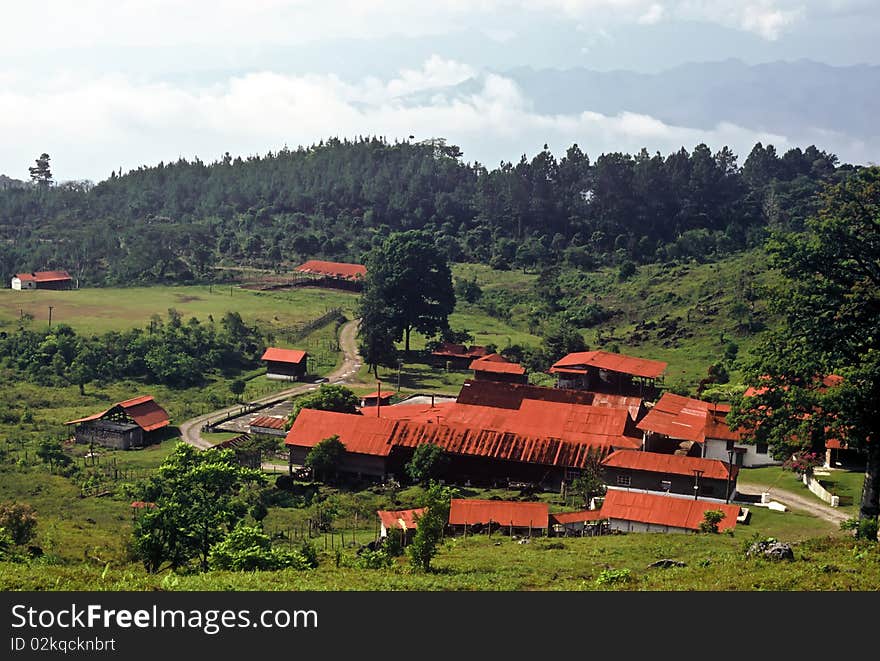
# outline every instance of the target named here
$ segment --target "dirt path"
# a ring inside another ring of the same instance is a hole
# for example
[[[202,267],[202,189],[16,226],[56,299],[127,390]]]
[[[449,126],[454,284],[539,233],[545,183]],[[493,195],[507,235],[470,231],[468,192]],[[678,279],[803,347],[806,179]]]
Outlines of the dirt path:
[[[362,363],[361,358],[357,350],[356,335],[359,320],[355,319],[346,323],[341,327],[339,335],[340,348],[343,352],[343,363],[327,377],[329,383],[350,383],[356,381],[358,371]],[[183,422],[179,427],[182,439],[187,443],[201,449],[209,448],[213,444],[201,437],[201,429],[211,421],[223,418],[227,415],[242,410],[241,404],[214,411]],[[319,385],[311,384],[302,384],[253,400],[252,403],[267,404],[278,402],[287,398],[317,389]]]
[[[746,484],[738,483],[737,488],[738,492],[749,495],[759,495],[765,491],[770,494],[770,498],[794,509],[805,511],[836,525],[849,518],[849,514],[837,508],[833,508],[814,497],[808,496],[766,485]]]

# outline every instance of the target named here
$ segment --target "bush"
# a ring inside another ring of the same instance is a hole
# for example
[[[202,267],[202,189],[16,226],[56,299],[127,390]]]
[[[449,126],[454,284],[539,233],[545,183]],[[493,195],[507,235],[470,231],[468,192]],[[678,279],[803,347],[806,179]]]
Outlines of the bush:
[[[298,551],[286,551],[272,548],[270,538],[257,527],[239,525],[222,541],[212,547],[209,557],[209,565],[212,569],[238,571],[275,570],[286,568],[293,568],[303,570],[311,567],[307,559]]]
[[[599,575],[596,580],[596,585],[608,585],[631,582],[632,578],[630,568],[618,569],[620,570],[610,569],[604,569]]]
[[[721,510],[708,510],[704,512],[704,519],[699,524],[699,532],[704,533],[718,533],[718,525],[725,515]]]
[[[359,555],[355,563],[358,568],[367,569],[383,569],[391,566],[393,562],[392,558],[384,549],[378,549],[373,551],[365,550]]]
[[[853,530],[855,538],[873,541],[878,541],[878,521],[874,519],[864,519],[860,520],[856,518],[851,518],[841,522],[840,527],[843,530]]]
[[[37,517],[31,505],[15,503],[0,504],[0,528],[4,529],[14,545],[24,545],[36,535]]]

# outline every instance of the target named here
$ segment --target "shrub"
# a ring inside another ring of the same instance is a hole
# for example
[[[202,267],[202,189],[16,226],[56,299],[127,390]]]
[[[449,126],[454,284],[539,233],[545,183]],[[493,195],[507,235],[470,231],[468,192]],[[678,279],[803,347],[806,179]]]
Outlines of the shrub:
[[[632,578],[630,568],[618,569],[620,570],[610,569],[604,569],[599,575],[596,580],[596,585],[608,585],[631,582]]]
[[[878,521],[874,519],[864,519],[850,518],[840,523],[841,530],[853,530],[855,538],[873,541],[878,541]]]
[[[392,558],[384,549],[378,549],[373,551],[367,550],[362,551],[355,563],[358,568],[367,569],[381,569],[390,567],[393,562]]]
[[[272,548],[270,538],[257,527],[238,525],[224,540],[212,546],[209,558],[209,566],[213,569],[239,571],[276,570],[290,567],[301,570],[311,568],[307,560],[299,551],[286,551]]]
[[[0,528],[4,529],[14,545],[24,545],[36,535],[37,517],[31,505],[15,503],[0,504]]]
[[[725,518],[725,514],[719,510],[708,510],[704,512],[704,518],[699,525],[699,531],[702,533],[718,533],[718,525],[723,518]]]

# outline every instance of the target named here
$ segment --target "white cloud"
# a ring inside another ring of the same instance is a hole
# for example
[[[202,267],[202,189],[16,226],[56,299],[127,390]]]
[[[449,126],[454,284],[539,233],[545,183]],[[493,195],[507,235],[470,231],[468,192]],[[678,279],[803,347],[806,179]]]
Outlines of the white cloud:
[[[535,153],[546,143],[559,155],[575,141],[593,157],[607,151],[636,151],[643,147],[664,153],[705,142],[715,149],[727,144],[744,157],[756,141],[775,144],[781,152],[790,146],[789,138],[722,123],[709,131],[668,125],[650,116],[625,112],[612,116],[592,112],[558,115],[539,114],[512,80],[496,74],[481,74],[477,91],[463,95],[435,93],[426,98],[401,99],[402,94],[456,82],[470,70],[458,63],[432,56],[419,71],[405,71],[393,81],[367,79],[351,84],[331,75],[292,76],[266,72],[238,76],[211,87],[192,89],[166,84],[142,84],[118,75],[83,80],[63,79],[46,81],[38,92],[0,90],[0,135],[4,135],[4,148],[0,154],[0,172],[23,179],[37,154],[49,152],[57,179],[103,179],[113,170],[196,156],[211,162],[226,151],[245,156],[302,144],[307,145],[332,136],[380,135],[393,139],[444,137],[462,147],[466,159],[496,166],[501,160],[516,161],[522,153]]]
[[[647,9],[638,19],[638,23],[643,24],[654,24],[660,21],[664,16],[665,10],[663,6],[658,3],[653,3]]]

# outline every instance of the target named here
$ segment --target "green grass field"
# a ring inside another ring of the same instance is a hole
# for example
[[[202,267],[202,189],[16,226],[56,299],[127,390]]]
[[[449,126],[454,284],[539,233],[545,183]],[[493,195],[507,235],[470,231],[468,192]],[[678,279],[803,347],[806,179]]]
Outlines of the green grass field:
[[[205,322],[211,315],[218,322],[227,311],[237,311],[247,323],[261,322],[268,327],[279,329],[314,319],[330,309],[339,307],[351,316],[358,296],[344,291],[306,288],[290,291],[259,292],[226,285],[200,286],[166,286],[127,288],[91,288],[67,291],[26,291],[0,290],[0,324],[10,326],[19,322],[22,312],[32,314],[34,327],[48,323],[48,307],[52,306],[52,323],[65,323],[83,333],[95,333],[147,326],[152,315],[157,314],[166,317],[169,308],[174,308],[186,319],[195,317]]]

